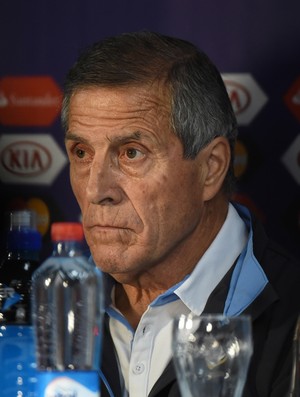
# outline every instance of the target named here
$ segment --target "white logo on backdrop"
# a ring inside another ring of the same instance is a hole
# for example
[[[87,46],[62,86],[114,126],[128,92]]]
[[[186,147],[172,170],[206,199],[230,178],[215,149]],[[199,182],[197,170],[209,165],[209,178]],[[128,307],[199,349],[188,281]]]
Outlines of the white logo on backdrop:
[[[300,133],[295,139],[287,150],[283,155],[281,159],[283,163],[287,169],[291,174],[297,183],[300,184]]]
[[[62,150],[55,141],[51,135],[47,134],[3,134],[0,138],[0,178],[2,182],[10,184],[41,185],[51,185],[56,177],[60,172],[67,162],[66,156]]]
[[[0,91],[0,109],[1,107],[5,107],[7,106],[9,102],[5,94],[3,93],[5,92]]]
[[[266,95],[250,73],[237,73],[235,74],[221,74],[224,82],[230,99],[239,125],[248,125],[257,115],[266,103],[268,99]]]

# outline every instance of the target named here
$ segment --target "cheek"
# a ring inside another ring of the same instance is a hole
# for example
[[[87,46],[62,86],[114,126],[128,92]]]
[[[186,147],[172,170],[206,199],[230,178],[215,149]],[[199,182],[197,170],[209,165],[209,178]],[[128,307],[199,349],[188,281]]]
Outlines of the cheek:
[[[152,184],[150,188],[144,190],[144,194],[140,199],[141,205],[143,208],[144,215],[147,219],[147,223],[152,233],[156,233],[159,235],[166,232],[173,223],[173,219],[177,218],[178,214],[181,212],[182,208],[185,204],[184,202],[186,198],[183,196],[179,185],[170,181],[167,177],[164,177]]]
[[[81,204],[81,202],[84,196],[84,192],[86,191],[85,181],[84,177],[83,179],[78,177],[78,174],[75,174],[72,170],[72,168],[70,168],[70,183],[74,194],[80,206]]]
[[[165,184],[161,189],[160,198],[161,202],[164,206],[165,211],[168,218],[168,222],[175,224],[178,223],[182,224],[192,222],[196,213],[200,206],[202,199],[202,185],[195,174],[191,173],[173,175],[173,177],[167,179]]]
[[[137,211],[140,207],[140,210],[147,214],[147,217],[156,217],[159,215],[159,211],[158,211],[160,207],[165,205],[167,193],[164,189],[166,185],[164,181],[160,180],[154,180],[149,184],[144,184],[137,189],[135,193],[135,204]],[[139,192],[137,197],[136,193]]]

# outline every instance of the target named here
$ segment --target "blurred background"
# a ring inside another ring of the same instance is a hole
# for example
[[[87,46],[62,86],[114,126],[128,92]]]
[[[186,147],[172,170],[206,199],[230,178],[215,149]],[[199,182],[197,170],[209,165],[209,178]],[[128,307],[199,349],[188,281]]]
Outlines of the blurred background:
[[[300,0],[244,0],[209,0],[76,0],[10,0],[1,4],[0,25],[0,250],[4,251],[5,241],[6,212],[13,209],[34,209],[38,215],[38,227],[43,236],[43,256],[48,256],[50,249],[49,225],[55,221],[76,221],[80,219],[80,213],[69,184],[68,164],[64,146],[64,136],[60,123],[60,106],[65,75],[84,47],[107,36],[138,30],[152,30],[189,40],[205,51],[218,67],[223,77],[239,123],[239,138],[236,150],[236,171],[239,181],[236,199],[248,205],[262,220],[269,235],[284,246],[300,259],[300,12]]]

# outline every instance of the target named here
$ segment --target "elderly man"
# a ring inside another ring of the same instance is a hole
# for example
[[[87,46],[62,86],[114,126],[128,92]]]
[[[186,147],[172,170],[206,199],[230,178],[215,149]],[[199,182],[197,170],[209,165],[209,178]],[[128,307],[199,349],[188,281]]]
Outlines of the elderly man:
[[[300,267],[266,237],[261,226],[248,209],[230,201],[234,185],[233,153],[237,132],[235,116],[220,74],[205,54],[186,41],[149,32],[137,32],[109,38],[93,45],[82,54],[67,76],[62,115],[62,119],[66,132],[66,146],[70,162],[70,177],[73,190],[81,209],[85,235],[94,262],[104,273],[106,284],[106,313],[103,344],[102,370],[109,386],[102,385],[102,396],[129,397],[176,397],[180,395],[172,361],[171,332],[173,317],[181,313],[223,313],[229,316],[237,316],[243,313],[250,314],[252,319],[254,350],[243,396],[264,397],[282,397],[287,393],[290,381],[292,336],[300,306]]]

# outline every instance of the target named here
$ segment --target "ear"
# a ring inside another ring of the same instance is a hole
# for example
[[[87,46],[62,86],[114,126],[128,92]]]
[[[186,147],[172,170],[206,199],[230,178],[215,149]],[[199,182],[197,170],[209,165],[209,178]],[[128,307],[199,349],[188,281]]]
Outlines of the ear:
[[[230,163],[231,156],[230,147],[228,140],[224,137],[217,137],[204,148],[203,151],[206,171],[204,183],[203,188],[203,200],[208,201],[212,199],[222,188],[223,183],[227,173]]]

